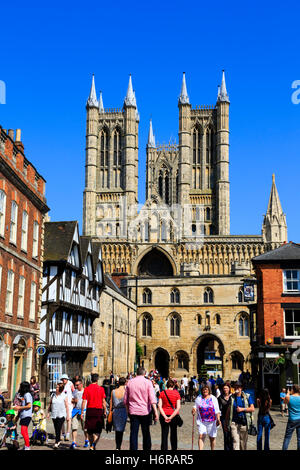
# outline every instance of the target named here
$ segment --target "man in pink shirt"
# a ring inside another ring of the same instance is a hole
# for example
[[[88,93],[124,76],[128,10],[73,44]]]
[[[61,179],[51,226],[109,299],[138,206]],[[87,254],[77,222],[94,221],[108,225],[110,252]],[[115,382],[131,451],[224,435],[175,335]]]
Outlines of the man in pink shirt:
[[[155,422],[158,420],[158,414],[156,405],[157,401],[155,395],[153,386],[151,381],[145,378],[145,369],[141,367],[137,371],[137,376],[128,382],[125,390],[124,403],[130,418],[130,450],[138,450],[138,437],[139,427],[141,424],[143,439],[143,450],[151,450],[151,437],[150,433],[151,413],[151,408],[153,408]]]

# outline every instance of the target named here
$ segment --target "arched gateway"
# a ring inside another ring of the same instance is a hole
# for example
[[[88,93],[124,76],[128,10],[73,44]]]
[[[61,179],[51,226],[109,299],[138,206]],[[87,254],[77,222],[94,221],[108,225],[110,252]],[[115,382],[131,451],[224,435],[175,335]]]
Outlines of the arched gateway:
[[[165,349],[159,348],[154,352],[155,356],[154,360],[155,368],[160,374],[163,378],[168,378],[169,376],[169,366],[170,358],[169,354]]]
[[[225,349],[223,343],[220,338],[212,334],[204,334],[199,337],[194,343],[193,347],[194,365],[194,369],[197,370],[197,375],[201,374],[201,370],[203,370],[204,365],[207,369],[207,373],[210,375],[224,375],[224,369],[223,358],[225,353]]]

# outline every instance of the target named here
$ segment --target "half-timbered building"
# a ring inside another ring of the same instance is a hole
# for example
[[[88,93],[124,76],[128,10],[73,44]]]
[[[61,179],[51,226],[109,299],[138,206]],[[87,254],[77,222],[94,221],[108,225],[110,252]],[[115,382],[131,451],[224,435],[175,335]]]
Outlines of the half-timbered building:
[[[68,221],[66,222],[46,222],[45,227],[45,244],[43,278],[43,292],[40,331],[41,346],[45,347],[44,353],[41,360],[41,386],[44,396],[54,389],[61,374],[66,373],[71,377],[77,374],[82,375],[86,372],[90,372],[92,359],[91,354],[94,349],[93,330],[94,320],[99,317],[100,312],[99,305],[100,293],[103,287],[103,275],[101,257],[101,244],[93,243],[89,237],[79,237],[78,221]]]

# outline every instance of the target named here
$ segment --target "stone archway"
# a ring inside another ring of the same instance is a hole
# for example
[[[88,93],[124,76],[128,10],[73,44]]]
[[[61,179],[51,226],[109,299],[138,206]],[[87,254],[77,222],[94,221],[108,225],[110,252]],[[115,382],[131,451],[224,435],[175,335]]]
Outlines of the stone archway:
[[[158,348],[155,352],[154,362],[155,368],[163,378],[168,378],[169,376],[169,368],[170,358],[169,354],[166,350],[162,348]]]
[[[174,261],[168,252],[158,247],[154,246],[141,254],[136,261],[133,268],[133,272],[140,276],[158,277],[161,276],[171,276],[176,275],[176,266]]]
[[[194,353],[195,361],[194,365],[198,375],[201,374],[202,366],[206,366],[209,375],[224,375],[224,359],[225,349],[223,343],[220,338],[215,335],[211,334],[204,334],[198,338],[194,344]]]

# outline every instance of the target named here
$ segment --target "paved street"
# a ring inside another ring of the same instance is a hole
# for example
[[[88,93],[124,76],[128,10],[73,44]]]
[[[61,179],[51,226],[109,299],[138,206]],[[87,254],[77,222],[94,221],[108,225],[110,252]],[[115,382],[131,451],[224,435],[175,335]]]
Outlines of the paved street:
[[[181,415],[185,424],[178,430],[178,441],[180,450],[190,450],[192,447],[192,418],[191,411],[193,404],[187,403],[182,406]],[[271,431],[270,446],[271,450],[281,450],[287,420],[286,416],[282,418],[278,411],[274,410],[271,413],[276,424],[275,428]],[[114,431],[108,434],[104,431],[96,449],[101,450],[115,450],[114,435]],[[152,450],[160,450],[160,444],[161,429],[159,422],[155,425],[151,426],[152,446]],[[130,426],[128,422],[124,436],[123,449],[129,449],[129,434]],[[219,430],[217,438],[216,450],[223,450],[223,435],[222,430]],[[256,450],[256,437],[249,436],[248,441],[248,450]],[[48,449],[53,447],[54,440],[49,438],[49,445],[43,447],[37,446],[31,448],[34,450]],[[79,430],[79,434],[78,442],[80,450],[88,450],[83,448],[84,440],[83,433]],[[289,448],[291,450],[296,450],[297,446],[296,441],[296,431],[292,438]],[[47,420],[47,429],[50,436],[53,432],[52,419]],[[68,450],[71,442],[62,442],[59,450]],[[198,449],[197,440],[197,431],[195,425],[194,440],[194,450]],[[205,444],[205,449],[209,450],[209,441],[208,438]],[[20,437],[19,443],[23,446],[23,439]],[[257,410],[255,412],[255,421],[256,423]],[[142,442],[141,431],[139,441]]]

